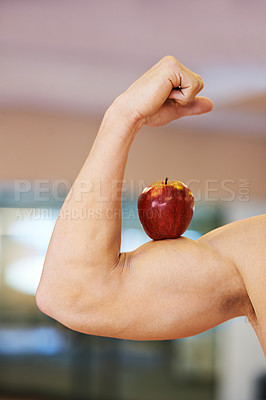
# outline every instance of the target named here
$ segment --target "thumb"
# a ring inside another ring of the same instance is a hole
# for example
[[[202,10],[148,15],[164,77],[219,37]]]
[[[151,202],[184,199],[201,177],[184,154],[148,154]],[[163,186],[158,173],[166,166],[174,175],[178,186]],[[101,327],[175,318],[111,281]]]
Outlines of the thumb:
[[[208,98],[204,97],[196,97],[193,101],[185,105],[183,105],[179,106],[179,109],[180,117],[192,115],[197,115],[209,112],[213,109],[213,105],[212,101]]]

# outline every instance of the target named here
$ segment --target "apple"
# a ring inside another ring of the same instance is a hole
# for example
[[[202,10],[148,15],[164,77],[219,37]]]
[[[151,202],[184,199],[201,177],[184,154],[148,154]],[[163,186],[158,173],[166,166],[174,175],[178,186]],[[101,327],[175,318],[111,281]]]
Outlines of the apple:
[[[138,199],[138,210],[139,218],[144,229],[148,236],[153,240],[172,239],[180,237],[186,230],[190,223],[193,216],[194,208],[194,198],[189,188],[183,183],[179,181],[168,181],[167,177],[164,181],[159,181],[154,183],[150,186],[146,187],[140,195]]]

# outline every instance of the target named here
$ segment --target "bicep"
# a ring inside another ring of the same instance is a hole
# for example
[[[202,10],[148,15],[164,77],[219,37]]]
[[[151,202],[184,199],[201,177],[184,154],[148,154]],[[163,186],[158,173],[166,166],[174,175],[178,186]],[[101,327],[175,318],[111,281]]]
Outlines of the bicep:
[[[179,338],[194,335],[211,328],[231,318],[241,315],[240,306],[244,296],[244,290],[237,271],[232,263],[223,257],[204,240],[196,242],[183,238],[178,239],[150,242],[131,252],[122,254],[121,261],[105,280],[110,282],[108,293],[110,294],[97,310],[95,316],[89,315],[93,320],[94,331],[91,331],[90,326],[92,321],[88,321],[88,328],[84,327],[83,331],[94,334],[136,340],[159,340]]]

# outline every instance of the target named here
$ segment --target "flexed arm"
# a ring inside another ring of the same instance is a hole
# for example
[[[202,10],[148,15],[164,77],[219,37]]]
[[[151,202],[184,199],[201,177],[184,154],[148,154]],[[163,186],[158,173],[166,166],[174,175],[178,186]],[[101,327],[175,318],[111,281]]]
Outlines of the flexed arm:
[[[162,59],[139,79],[110,106],[105,115],[98,134],[88,157],[62,207],[48,250],[41,280],[37,293],[37,304],[42,311],[73,329],[91,334],[137,339],[161,339],[185,336],[202,331],[242,312],[237,306],[224,312],[221,302],[233,295],[242,296],[245,290],[236,270],[230,261],[223,259],[217,251],[205,243],[196,243],[183,238],[158,242],[150,242],[133,252],[125,254],[120,254],[121,230],[121,188],[129,150],[135,136],[143,124],[159,126],[186,115],[200,114],[212,110],[210,99],[195,97],[203,86],[200,76],[188,70],[172,56]],[[173,90],[181,85],[182,90]],[[203,267],[199,269],[198,265],[203,262]]]

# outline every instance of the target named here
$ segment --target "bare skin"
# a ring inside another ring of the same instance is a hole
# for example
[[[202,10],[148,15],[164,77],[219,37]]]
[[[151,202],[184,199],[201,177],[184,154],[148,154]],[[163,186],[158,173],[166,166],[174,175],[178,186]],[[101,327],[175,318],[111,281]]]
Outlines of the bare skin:
[[[143,125],[160,126],[180,117],[211,112],[212,104],[208,98],[196,97],[203,87],[201,77],[187,69],[173,57],[169,56],[162,59],[139,79],[110,106],[106,113],[95,141],[88,157],[62,207],[48,250],[41,280],[35,297],[40,310],[72,329],[89,334],[137,340],[155,340],[180,338],[197,334],[234,317],[247,316],[253,326],[266,355],[266,295],[265,291],[266,275],[265,269],[266,215],[243,220],[215,230],[195,241],[183,238],[173,240],[151,241],[130,253],[120,253],[122,212],[121,207],[121,189],[128,153],[135,136]],[[179,86],[183,87],[181,91],[172,89]]]

